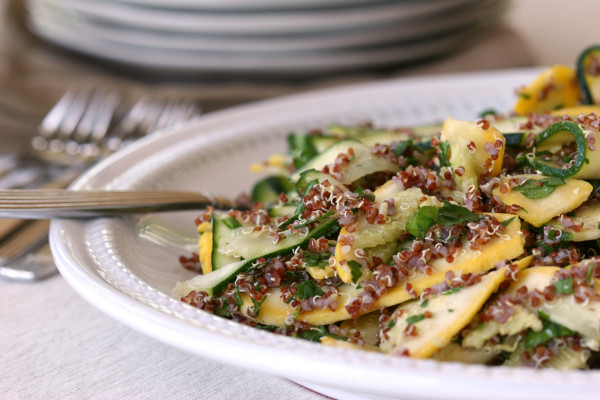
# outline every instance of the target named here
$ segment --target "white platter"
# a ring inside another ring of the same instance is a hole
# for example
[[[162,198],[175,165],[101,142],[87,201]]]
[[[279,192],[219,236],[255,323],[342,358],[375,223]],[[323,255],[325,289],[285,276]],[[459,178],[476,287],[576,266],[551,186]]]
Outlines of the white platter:
[[[261,57],[267,54],[286,54],[302,52],[305,57],[307,52],[363,46],[371,46],[412,41],[466,28],[482,21],[489,21],[500,17],[508,4],[503,0],[485,0],[469,7],[457,8],[445,13],[442,17],[412,20],[400,24],[396,23],[379,24],[375,26],[347,31],[332,32],[326,35],[315,33],[300,35],[271,35],[267,36],[233,35],[218,35],[189,32],[169,32],[136,28],[126,25],[116,25],[97,20],[71,10],[58,9],[52,14],[44,13],[35,2],[30,3],[29,9],[34,23],[39,26],[47,26],[49,18],[65,32],[70,32],[71,37],[93,37],[108,43],[113,43],[117,46],[135,46],[156,52],[175,50],[190,52],[211,52],[219,54],[250,55]]]
[[[220,34],[292,34],[322,32],[332,32],[394,22],[401,23],[416,18],[436,18],[455,9],[474,4],[476,0],[440,0],[418,1],[400,1],[317,10],[307,9],[288,11],[267,10],[263,12],[197,12],[182,10],[161,9],[135,6],[113,2],[81,0],[29,0],[28,3],[33,3],[56,10],[73,11],[88,17],[94,18],[117,25],[177,32],[188,32]]]
[[[77,35],[60,24],[48,20],[36,19],[36,15],[32,13],[29,28],[41,37],[53,43],[81,53],[127,66],[132,66],[161,71],[165,70],[171,72],[227,74],[238,73],[258,75],[270,74],[287,75],[313,75],[373,68],[390,67],[431,57],[443,55],[464,47],[476,39],[478,34],[493,25],[497,21],[488,21],[476,24],[468,29],[449,33],[445,35],[413,42],[361,48],[339,49],[334,51],[278,53],[267,54],[251,53],[236,53],[192,52],[175,49],[154,49],[107,41],[95,36],[82,33]]]
[[[530,400],[597,399],[600,391],[600,372],[562,371],[497,368],[419,360],[328,347],[249,328],[187,306],[169,295],[175,282],[191,276],[178,265],[178,256],[190,252],[195,246],[194,212],[85,220],[56,220],[51,223],[50,241],[54,257],[62,275],[80,295],[102,311],[131,327],[161,341],[201,356],[290,378],[310,387],[344,398],[364,398],[492,400],[526,399]],[[508,110],[514,99],[514,89],[528,81],[539,71],[530,69],[380,82],[305,94],[258,103],[208,115],[164,134],[148,137],[106,160],[89,171],[73,185],[73,189],[124,189],[149,188],[210,190],[233,196],[249,188],[256,178],[248,172],[247,166],[283,149],[287,132],[320,127],[333,123],[354,123],[372,121],[381,127],[440,121],[450,115],[456,118],[475,119],[480,111],[491,108]]]

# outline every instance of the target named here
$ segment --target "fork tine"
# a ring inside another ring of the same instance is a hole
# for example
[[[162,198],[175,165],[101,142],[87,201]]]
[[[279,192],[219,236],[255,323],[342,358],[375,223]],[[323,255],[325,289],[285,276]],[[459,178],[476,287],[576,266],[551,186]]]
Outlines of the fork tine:
[[[77,126],[74,133],[73,140],[78,143],[86,141],[90,135],[98,116],[102,109],[107,95],[104,91],[97,90],[93,94],[87,108],[85,110],[82,117]]]
[[[78,93],[67,114],[61,123],[57,131],[58,137],[59,139],[66,140],[71,138],[77,126],[83,117],[86,111],[92,94],[89,89],[83,89]]]

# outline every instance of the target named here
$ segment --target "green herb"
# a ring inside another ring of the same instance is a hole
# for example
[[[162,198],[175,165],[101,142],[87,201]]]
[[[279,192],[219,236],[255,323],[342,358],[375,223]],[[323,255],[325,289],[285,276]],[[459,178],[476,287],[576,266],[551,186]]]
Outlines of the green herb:
[[[277,326],[273,325],[265,325],[259,324],[254,327],[257,329],[258,329],[271,332],[275,331],[277,328]]]
[[[440,142],[438,146],[439,151],[438,155],[439,159],[440,168],[448,166],[450,166],[449,159],[450,146],[448,142]]]
[[[301,281],[297,286],[297,292],[299,299],[306,300],[312,297],[322,295],[324,292],[320,286],[316,282],[312,280]]]
[[[408,148],[412,147],[412,140],[406,140],[402,141],[398,141],[394,149],[394,151],[395,155],[399,157],[403,155]]]
[[[427,307],[429,301],[430,300],[426,299],[420,304],[420,307],[424,308]]]
[[[521,192],[525,196],[529,198],[534,199],[544,198],[551,194],[555,189],[558,186],[564,185],[566,182],[563,178],[559,177],[549,177],[538,180],[530,179],[523,184],[519,186],[512,188],[513,191]]]
[[[239,290],[237,286],[234,286],[233,291],[233,297],[238,308],[242,306],[243,304],[242,298],[241,298]]]
[[[455,288],[448,290],[442,293],[442,295],[451,295],[456,293],[463,289],[462,287],[455,287]]]
[[[512,221],[516,219],[516,217],[511,217],[513,218],[510,218],[504,221],[502,221],[502,225],[505,227],[509,225]]]
[[[497,111],[493,109],[486,109],[479,114],[479,118],[484,118],[487,116],[493,116],[497,114]]]
[[[390,329],[394,327],[396,325],[396,321],[393,319],[391,319],[386,326],[386,328]]]
[[[419,315],[414,315],[408,318],[407,319],[407,323],[410,324],[414,324],[419,322],[426,318],[424,314],[417,314]]]
[[[325,326],[321,325],[322,326],[315,327],[302,332],[298,336],[300,338],[316,342],[320,342],[321,338],[326,336],[333,338],[337,340],[341,340],[346,341],[348,338],[330,333]]]
[[[298,336],[303,339],[315,342],[320,342],[321,337],[323,337],[322,331],[318,330],[310,329],[300,333]]]
[[[419,210],[410,217],[407,223],[407,231],[412,235],[423,240],[427,231],[436,224],[440,224],[446,226],[456,225],[465,222],[473,222],[478,221],[484,216],[473,213],[469,210],[463,207],[450,203],[446,201],[442,207],[426,206],[420,207]]]
[[[548,239],[553,240],[556,236],[557,231],[553,229],[552,229],[548,231]]]
[[[351,271],[352,278],[352,282],[355,283],[361,278],[363,274],[362,269],[363,269],[362,265],[358,262],[354,260],[350,260],[349,262],[348,260],[348,266],[350,267]]]
[[[448,309],[448,312],[452,313],[453,311],[454,313],[454,309]]]
[[[554,282],[553,285],[555,287],[556,293],[561,294],[570,294],[574,293],[573,283],[573,279],[574,278],[570,277]]]
[[[266,300],[268,296],[264,295],[263,294],[263,298],[259,301],[256,300],[252,297],[251,297],[253,305],[251,308],[251,314],[255,315],[255,316],[259,315],[262,305]]]
[[[356,193],[360,196],[366,198],[372,202],[375,202],[375,195],[371,193],[366,193],[361,186],[358,186],[354,192]]]
[[[304,250],[302,253],[302,260],[307,266],[319,268],[326,268],[329,264],[329,259],[331,255],[327,252],[323,253],[314,253],[308,250]]]
[[[300,168],[318,154],[318,152],[313,143],[312,135],[302,134],[292,134],[287,137],[289,152],[292,157],[293,163],[296,169]]]
[[[542,320],[543,326],[542,330],[538,331],[529,330],[526,335],[524,344],[526,349],[534,348],[551,340],[549,339],[566,336],[572,336],[576,333],[559,324],[553,322],[549,320],[547,314],[540,312],[538,314]]]
[[[228,217],[221,220],[222,223],[230,229],[234,229],[238,228],[242,226],[241,224],[236,218],[232,217]]]
[[[518,96],[524,99],[530,99],[531,97],[531,95],[527,93],[523,92],[519,92]]]
[[[445,201],[443,206],[439,208],[438,221],[441,225],[448,226],[456,225],[465,222],[475,222],[480,220],[484,217],[480,214],[476,214],[464,207],[453,204]]]
[[[309,220],[306,221],[300,224],[296,225],[293,226],[294,229],[299,229],[304,227],[312,223],[328,218],[334,214],[335,213],[335,209],[331,209],[331,210],[324,214],[319,217]]]
[[[320,182],[316,179],[313,180],[306,183],[306,187],[302,191],[302,193],[299,192],[298,204],[295,210],[293,215],[288,219],[279,225],[278,224],[278,229],[286,229],[288,225],[289,225],[299,217],[306,208],[305,204],[303,200],[304,194],[308,193],[311,188]],[[303,172],[305,174],[312,170]]]
[[[286,277],[288,277],[293,280],[297,281],[302,279],[303,277],[303,275],[302,274],[298,272],[292,271],[286,269],[285,271]]]
[[[595,267],[594,263],[590,263],[585,279],[585,282],[589,282],[592,280],[594,273]]]
[[[421,206],[418,211],[411,215],[407,223],[407,230],[410,234],[419,239],[423,240],[427,232],[432,226],[436,224],[436,219],[439,212],[439,207],[429,206]]]

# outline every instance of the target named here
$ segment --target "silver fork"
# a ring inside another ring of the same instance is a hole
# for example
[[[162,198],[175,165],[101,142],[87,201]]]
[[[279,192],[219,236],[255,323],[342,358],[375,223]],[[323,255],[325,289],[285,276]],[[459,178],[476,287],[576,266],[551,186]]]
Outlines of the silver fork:
[[[144,98],[136,103],[115,128],[112,124],[120,102],[120,95],[110,92],[85,89],[77,91],[68,90],[43,120],[38,129],[38,133],[31,141],[32,156],[39,160],[43,160],[42,169],[51,171],[50,176],[40,187],[53,189],[64,188],[88,166],[99,159],[136,139],[149,133],[156,129],[161,129],[200,113],[200,109],[193,102],[156,98],[152,99]],[[14,220],[0,220],[0,231],[10,231],[9,235],[4,237],[0,235],[0,277],[11,280],[34,281],[42,279],[55,273],[56,269],[47,252],[47,220],[27,221]]]

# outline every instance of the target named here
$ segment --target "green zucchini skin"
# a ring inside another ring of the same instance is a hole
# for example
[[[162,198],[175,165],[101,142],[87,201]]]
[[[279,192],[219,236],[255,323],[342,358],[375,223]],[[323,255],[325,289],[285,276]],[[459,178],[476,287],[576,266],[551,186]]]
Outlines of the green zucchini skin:
[[[211,257],[213,271],[221,268],[224,266],[234,262],[240,261],[241,257],[235,257],[223,254],[219,252],[220,244],[227,236],[233,233],[233,229],[230,228],[223,223],[224,218],[225,219],[229,217],[226,215],[219,215],[213,214],[212,221],[213,245]]]
[[[600,45],[594,45],[587,48],[582,52],[578,58],[576,66],[576,75],[579,86],[582,92],[584,103],[590,105],[599,104],[600,99],[594,99],[593,96],[592,90],[590,89],[585,66],[588,59],[592,56],[597,57],[600,61]]]
[[[281,255],[291,254],[298,247],[303,248],[307,247],[311,238],[318,238],[332,235],[339,231],[340,228],[336,216],[331,217],[322,221],[311,231],[306,236],[299,238],[298,242],[294,243],[271,252],[254,258],[242,263],[238,264],[236,268],[228,268],[232,270],[222,276],[221,276],[219,281],[214,282],[211,291],[213,294],[217,294],[223,291],[229,283],[234,282],[237,275],[250,269],[257,259],[261,257],[269,258]]]
[[[284,176],[270,176],[261,180],[254,185],[250,195],[253,202],[260,202],[266,205],[270,204],[276,201],[278,197],[281,193],[286,193],[294,189],[294,185],[290,181],[288,177]]]
[[[579,125],[570,121],[560,121],[548,127],[537,136],[535,140],[536,145],[539,145],[552,136],[560,132],[568,132],[573,136],[577,147],[577,151],[575,161],[571,167],[565,169],[553,167],[547,164],[534,159],[530,163],[532,167],[546,175],[555,177],[568,178],[574,175],[581,170],[586,159],[587,147],[587,143],[583,131]]]

